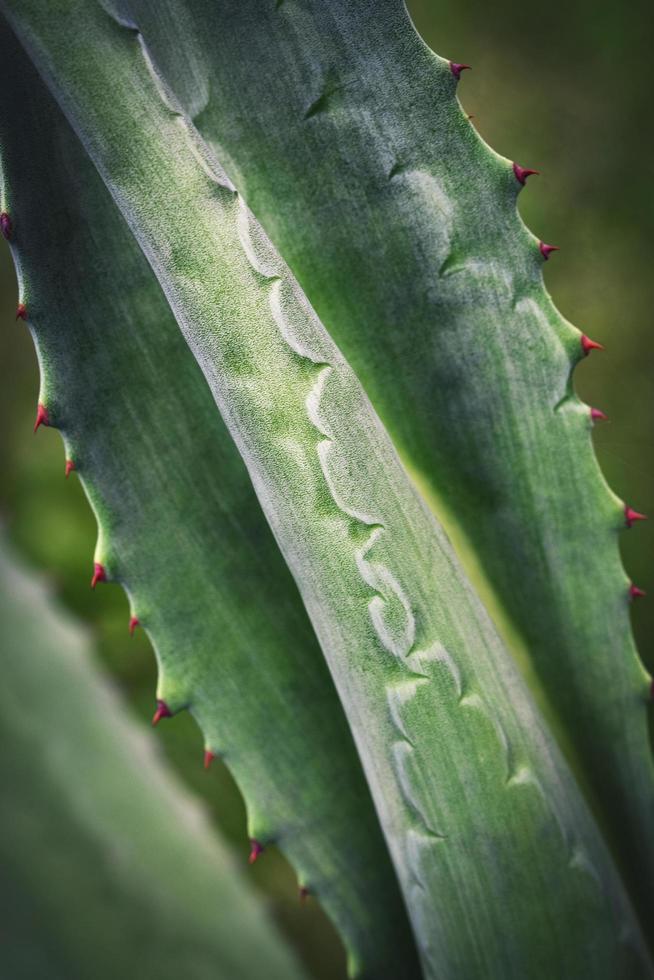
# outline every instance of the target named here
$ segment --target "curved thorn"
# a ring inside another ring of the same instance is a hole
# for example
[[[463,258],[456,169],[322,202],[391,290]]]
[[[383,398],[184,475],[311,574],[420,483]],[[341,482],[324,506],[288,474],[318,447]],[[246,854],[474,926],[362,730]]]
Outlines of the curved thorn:
[[[7,241],[11,240],[13,229],[13,224],[10,215],[6,212],[2,212],[0,215],[0,231],[5,239]]]
[[[609,421],[608,416],[602,411],[596,408],[592,407],[590,410],[590,414],[592,422],[603,421]]]
[[[456,80],[459,81],[462,71],[467,70],[471,70],[471,66],[466,64],[457,63],[450,61],[449,65],[452,73]]]
[[[128,628],[130,636],[133,636],[135,630],[140,624],[139,619],[135,616],[131,616],[129,621]]]
[[[156,709],[151,723],[154,728],[162,718],[172,717],[172,713],[165,702],[157,698],[156,705]]]
[[[626,504],[624,509],[625,521],[627,528],[631,528],[634,522],[648,519],[646,515],[635,510]]]
[[[534,175],[539,175],[539,171],[532,169],[524,168],[515,162],[513,164],[513,170],[515,177],[520,184],[524,186],[529,176]]]
[[[643,597],[645,597],[647,593],[643,590],[632,583],[629,589],[629,595],[631,600]]]
[[[27,309],[24,303],[20,302],[17,306],[16,315],[16,320],[21,319],[26,322],[27,318]]]
[[[263,846],[258,840],[254,839],[250,839],[250,852],[248,860],[249,864],[254,864],[264,850]]]
[[[209,771],[211,764],[215,757],[214,753],[207,749],[206,749],[204,753],[204,769]]]
[[[40,402],[37,407],[37,411],[36,418],[33,430],[35,434],[41,425],[48,426],[50,425],[49,415],[47,410]]]
[[[67,479],[72,471],[76,469],[75,464],[73,460],[67,459],[65,462],[65,478]]]
[[[605,350],[603,345],[590,339],[587,335],[583,334],[581,335],[580,342],[583,354],[585,357],[593,350],[598,350],[602,351]]]
[[[561,249],[557,246],[550,245],[541,241],[539,244],[539,249],[544,260],[547,261],[552,253]]]
[[[299,900],[301,904],[305,904],[307,899],[310,894],[310,890],[305,886],[299,886]]]
[[[95,562],[93,575],[91,581],[91,588],[94,590],[98,582],[103,582],[107,579],[105,567],[100,563]]]

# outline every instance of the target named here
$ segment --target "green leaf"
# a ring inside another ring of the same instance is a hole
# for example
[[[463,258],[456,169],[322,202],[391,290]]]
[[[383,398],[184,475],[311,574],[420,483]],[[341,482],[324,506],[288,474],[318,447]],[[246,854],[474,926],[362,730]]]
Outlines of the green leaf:
[[[360,385],[270,245],[188,120],[178,113],[161,77],[155,75],[142,38],[130,25],[116,23],[92,5],[61,0],[46,11],[35,0],[7,5],[20,33],[94,161],[152,265],[247,464],[262,505],[300,587],[347,713],[411,913],[427,976],[521,977],[650,976],[651,968],[619,878],[576,785],[436,521],[415,492]]]
[[[159,663],[158,696],[173,713],[187,706],[202,729],[207,751],[223,756],[246,799],[249,837],[279,847],[297,868],[299,883],[321,902],[344,936],[352,971],[393,978],[417,971],[415,950],[397,883],[345,718],[295,586],[261,512],[246,471],[150,269],[88,159],[13,37],[3,30],[1,80],[5,92],[11,85],[15,98],[1,101],[0,120],[5,189],[3,206],[13,221],[11,240],[28,321],[36,343],[42,373],[40,398],[51,424],[58,427],[98,519],[99,535],[95,558],[111,581],[120,582],[129,594],[132,613],[151,637]]]
[[[540,244],[521,222],[515,204],[522,185],[511,164],[484,145],[456,100],[456,79],[449,65],[420,41],[400,0],[351,3],[242,0],[235,3],[123,0],[110,4],[138,26],[144,48],[269,235],[355,370],[422,493],[443,522],[544,706],[563,726],[562,738],[619,855],[646,923],[654,906],[654,769],[648,717],[650,679],[637,658],[629,622],[630,584],[620,560],[617,540],[626,527],[625,505],[608,490],[593,453],[591,410],[574,395],[571,373],[583,354],[580,332],[561,317],[543,286]]]
[[[138,976],[145,980],[170,980],[182,976],[191,980],[257,980],[263,976],[285,980],[305,975],[273,929],[262,908],[199,807],[162,764],[153,741],[129,716],[116,692],[94,666],[88,635],[49,600],[43,588],[16,566],[2,546],[0,550],[0,620],[2,624],[3,683],[0,688],[0,778],[6,790],[0,812],[0,836],[3,975],[14,980],[80,980]]]

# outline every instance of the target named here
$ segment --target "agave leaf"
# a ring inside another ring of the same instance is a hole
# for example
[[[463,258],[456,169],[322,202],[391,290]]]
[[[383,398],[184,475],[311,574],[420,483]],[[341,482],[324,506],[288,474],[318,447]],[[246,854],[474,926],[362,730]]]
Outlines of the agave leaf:
[[[111,6],[137,26],[152,60],[296,275],[306,295],[352,365],[424,495],[446,525],[470,574],[494,609],[496,621],[520,658],[527,655],[545,691],[545,706],[565,728],[561,736],[622,861],[647,924],[654,904],[654,767],[647,719],[651,680],[638,659],[629,624],[631,589],[618,552],[618,536],[632,522],[624,504],[607,487],[590,444],[594,413],[573,393],[572,372],[589,348],[587,339],[558,313],[543,285],[542,269],[549,252],[523,225],[515,205],[526,172],[496,154],[480,139],[456,100],[459,68],[434,55],[417,36],[401,0],[352,3],[179,0],[112,0]]]
[[[5,4],[20,35],[86,147],[150,261],[248,467],[258,496],[301,590],[345,707],[404,891],[428,977],[612,977],[624,972],[648,977],[652,972],[630,906],[604,843],[568,769],[439,526],[410,483],[361,386],[302,295],[292,277],[188,121],[176,109],[137,31],[91,4],[61,0],[46,11],[36,0]]]
[[[148,265],[94,169],[7,27],[2,31],[1,87],[14,93],[0,108],[5,207],[13,223],[11,238],[27,320],[34,337],[41,367],[40,403],[46,407],[48,423],[59,428],[100,526],[95,559],[108,579],[122,583],[129,595],[133,613],[153,641],[159,664],[158,697],[172,713],[187,706],[202,729],[207,752],[223,756],[246,799],[249,837],[264,845],[275,842],[297,868],[299,883],[321,902],[344,936],[352,971],[390,978],[417,973],[415,950],[401,896],[346,720],[295,586],[261,512],[246,471]]]
[[[6,789],[0,814],[0,851],[3,871],[0,892],[3,927],[3,975],[14,980],[80,980],[138,976],[146,980],[169,980],[181,976],[194,980],[255,980],[263,975],[288,980],[305,975],[275,932],[262,908],[199,807],[157,757],[154,742],[128,714],[117,694],[93,665],[88,635],[49,600],[43,588],[14,563],[3,546],[0,550],[0,610],[3,681],[0,691],[0,779]]]

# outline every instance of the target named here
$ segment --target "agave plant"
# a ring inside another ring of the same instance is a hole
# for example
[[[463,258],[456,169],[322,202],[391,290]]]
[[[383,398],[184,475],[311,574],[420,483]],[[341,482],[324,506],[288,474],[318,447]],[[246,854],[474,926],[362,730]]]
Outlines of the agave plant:
[[[130,630],[146,629],[160,665],[154,722],[188,708],[203,732],[206,764],[220,754],[246,799],[252,862],[275,843],[296,867],[300,891],[316,896],[342,933],[352,976],[401,978],[650,977],[654,785],[647,713],[650,681],[631,640],[629,605],[639,594],[619,562],[618,532],[643,517],[609,492],[595,460],[589,432],[603,414],[579,401],[571,384],[575,364],[601,345],[562,319],[545,290],[541,270],[555,248],[534,238],[517,215],[516,198],[532,171],[495,155],[479,137],[456,99],[464,65],[439,58],[420,41],[401,2],[161,0],[4,0],[2,82],[16,94],[1,107],[2,230],[14,253],[20,286],[19,316],[32,330],[42,368],[36,426],[56,426],[65,440],[67,474],[77,471],[99,522],[91,585],[120,581],[131,600]]]

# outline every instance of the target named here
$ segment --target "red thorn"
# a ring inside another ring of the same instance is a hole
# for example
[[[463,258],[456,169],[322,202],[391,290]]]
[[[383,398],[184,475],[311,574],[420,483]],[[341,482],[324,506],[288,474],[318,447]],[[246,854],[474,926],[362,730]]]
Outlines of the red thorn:
[[[156,710],[152,719],[152,726],[155,727],[162,718],[172,717],[172,713],[164,701],[157,699],[156,704]]]
[[[450,60],[450,69],[453,75],[457,81],[459,80],[461,75],[462,71],[467,70],[472,70],[470,65],[452,62]]]
[[[211,764],[215,757],[214,753],[207,749],[204,753],[204,769],[209,771]]]
[[[629,593],[631,599],[641,598],[646,596],[646,592],[632,583],[630,586]]]
[[[48,426],[50,425],[49,415],[47,410],[40,402],[37,407],[37,413],[33,431],[35,433],[41,425]]]
[[[590,414],[592,422],[603,421],[609,421],[608,416],[602,411],[596,408],[592,407],[590,410]]]
[[[514,162],[513,165],[513,171],[517,180],[521,185],[525,185],[527,178],[532,175],[539,175],[539,171],[533,169],[525,168]]]
[[[586,356],[593,350],[598,350],[602,351],[605,350],[603,345],[590,339],[586,334],[582,334],[580,341],[584,357]]]
[[[310,894],[308,887],[302,885],[299,889],[299,900],[301,904],[305,903]]]
[[[75,464],[73,460],[67,459],[65,462],[65,478],[67,479],[72,471],[76,469]]]
[[[250,864],[254,864],[262,853],[264,849],[263,845],[255,839],[250,839],[250,852],[248,860]]]
[[[626,526],[630,529],[634,522],[638,521],[647,520],[647,515],[638,512],[626,504],[624,509]]]
[[[654,678],[650,683],[650,698],[653,702],[654,700]]]
[[[136,616],[132,616],[129,621],[128,628],[131,637],[134,633],[135,629],[140,625],[140,621]]]
[[[16,320],[21,319],[26,322],[27,318],[27,309],[25,304],[21,302],[17,305],[16,316]]]
[[[539,248],[544,260],[547,261],[552,253],[556,251],[560,250],[558,246],[548,245],[541,241],[539,244]]]
[[[2,212],[0,215],[0,231],[5,239],[7,241],[11,240],[13,229],[13,224],[11,218],[7,212]]]
[[[98,582],[102,582],[106,581],[106,571],[103,565],[99,563],[95,562],[93,575],[91,581],[91,588],[94,590]]]

